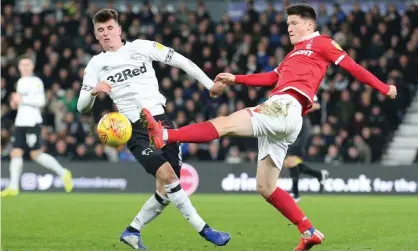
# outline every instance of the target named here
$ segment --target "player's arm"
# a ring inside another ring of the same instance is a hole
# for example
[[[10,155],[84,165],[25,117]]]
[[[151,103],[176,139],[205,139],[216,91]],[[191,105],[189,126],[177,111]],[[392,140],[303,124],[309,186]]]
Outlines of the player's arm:
[[[235,75],[235,83],[238,83],[250,86],[268,87],[274,85],[278,82],[279,78],[279,74],[276,68],[274,71],[269,71],[271,72],[253,74],[243,75]]]
[[[314,103],[311,108],[308,112],[312,112],[320,109],[320,107],[321,107],[319,103]]]
[[[262,73],[243,75],[234,75],[230,73],[221,73],[217,75],[215,81],[221,81],[226,84],[232,84],[237,83],[249,86],[268,87],[275,85],[278,82],[279,78],[279,73],[277,69],[273,71]]]
[[[88,64],[84,72],[83,82],[82,85],[80,92],[79,98],[77,104],[77,109],[80,113],[84,113],[90,111],[94,103],[96,97],[98,93],[95,89],[96,86],[99,81],[97,74],[96,68],[92,59]]]
[[[396,89],[393,85],[392,87],[384,83],[367,70],[355,62],[352,58],[348,56],[346,52],[342,50],[340,46],[334,41],[329,39],[330,40],[325,41],[322,50],[322,54],[325,58],[349,72],[349,73],[359,81],[372,87],[379,91],[381,93],[392,97],[396,96]]]
[[[358,80],[363,83],[368,85],[376,89],[381,93],[385,95],[389,95],[390,86],[386,84],[381,81],[375,76],[367,70],[355,62],[351,57],[347,56],[340,62],[339,66],[347,71]]]
[[[31,91],[21,90],[22,87],[20,82],[17,83],[17,90],[20,95],[20,99],[19,104],[21,105],[30,106],[38,108],[45,106],[46,102],[46,100],[43,83],[40,79],[36,79],[34,83],[30,83],[35,85],[35,88]]]
[[[209,90],[214,86],[214,82],[193,62],[189,59],[178,53],[174,51],[174,49],[166,47],[156,42],[148,40],[135,40],[139,47],[144,49],[151,60],[161,62],[181,69],[187,73],[190,76],[197,80],[201,83]]]
[[[312,106],[307,112],[308,113],[309,113],[319,110],[321,107],[320,102],[319,104],[318,99],[316,95],[314,97],[314,102]]]

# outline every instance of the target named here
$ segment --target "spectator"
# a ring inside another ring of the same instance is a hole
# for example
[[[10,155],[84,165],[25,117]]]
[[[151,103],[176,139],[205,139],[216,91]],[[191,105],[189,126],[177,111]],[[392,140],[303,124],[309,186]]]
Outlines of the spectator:
[[[242,161],[238,147],[234,146],[229,149],[228,155],[226,159],[226,162],[229,164],[238,164],[242,162]]]
[[[324,162],[325,164],[329,164],[336,165],[340,164],[343,160],[338,148],[334,145],[332,145],[328,148],[328,152],[325,157]]]
[[[208,144],[208,148],[207,151],[201,152],[200,155],[199,159],[201,160],[212,161],[221,161],[225,159],[225,157],[223,153],[219,151],[219,143],[216,141],[215,141]]]
[[[360,133],[362,129],[363,129],[365,125],[365,121],[364,114],[360,112],[356,112],[354,115],[354,118],[351,124],[350,131],[351,134],[356,134]]]
[[[348,125],[351,120],[355,110],[354,102],[352,101],[350,97],[350,93],[348,90],[344,90],[341,94],[341,100],[337,102],[336,107],[336,111],[338,119],[338,123],[340,128],[347,128]]]
[[[74,160],[81,161],[86,161],[90,159],[90,156],[88,156],[87,149],[85,145],[81,144],[76,147],[76,152],[74,158]]]
[[[347,163],[360,163],[360,158],[359,154],[358,149],[354,147],[350,147],[348,150],[347,155],[345,157],[344,162]]]
[[[98,143],[95,147],[94,156],[95,156],[95,160],[107,161],[108,160],[108,156],[105,153],[103,145],[99,144]]]
[[[335,134],[332,128],[329,123],[326,123],[322,125],[322,133],[325,144],[328,145],[332,144],[334,142]]]
[[[319,151],[317,146],[310,146],[308,149],[306,160],[308,161],[315,162],[322,162],[324,161],[322,157],[321,158],[321,153]]]
[[[67,142],[66,144],[65,140],[58,140],[56,143],[55,151],[55,155],[59,158],[64,159],[68,159],[69,155],[69,152],[67,146]]]
[[[371,163],[372,155],[371,149],[370,148],[360,135],[356,135],[354,138],[354,146],[356,147],[358,151],[359,159],[362,163],[366,163],[367,164]]]

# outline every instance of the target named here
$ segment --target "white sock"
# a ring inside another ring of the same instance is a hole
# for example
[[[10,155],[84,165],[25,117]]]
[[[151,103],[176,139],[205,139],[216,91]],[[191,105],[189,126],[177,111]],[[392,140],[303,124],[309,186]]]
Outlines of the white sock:
[[[9,186],[8,187],[15,190],[19,190],[20,179],[23,167],[23,158],[21,157],[12,157],[11,160],[9,170],[10,168],[10,177],[11,177]]]
[[[179,209],[182,214],[189,222],[198,232],[202,231],[206,223],[198,214],[196,210],[193,206],[189,198],[180,185],[179,180],[173,183],[165,186],[165,190],[167,191],[167,195],[170,201]]]
[[[163,129],[163,140],[166,141],[168,140],[168,133],[167,129]]]
[[[39,164],[46,168],[47,168],[55,172],[60,176],[63,176],[65,172],[65,168],[53,157],[50,155],[45,153],[41,153],[34,161]]]
[[[157,192],[148,199],[139,212],[135,217],[130,226],[140,231],[144,226],[156,218],[166,207],[169,203],[169,199],[163,196],[157,191]]]

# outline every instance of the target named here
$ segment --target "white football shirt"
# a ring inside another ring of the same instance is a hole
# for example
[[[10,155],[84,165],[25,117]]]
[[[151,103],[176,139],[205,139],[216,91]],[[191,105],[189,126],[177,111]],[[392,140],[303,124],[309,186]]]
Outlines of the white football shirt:
[[[152,66],[152,61],[160,61],[169,65],[175,51],[154,41],[138,39],[132,42],[126,42],[125,45],[116,51],[109,51],[103,52],[93,57],[88,64],[85,70],[82,89],[89,92],[101,81],[106,81],[110,83],[112,89],[109,95],[117,107],[119,112],[126,116],[133,122],[138,121],[141,108],[147,108],[154,115],[163,114],[166,98],[159,92],[159,84]]]
[[[15,126],[24,127],[30,127],[34,126],[43,122],[41,113],[41,109],[45,104],[46,100],[45,97],[44,86],[42,80],[35,76],[31,76],[27,77],[23,77],[18,80],[17,85],[16,92],[21,95],[23,101],[19,104],[17,114],[15,121]]]

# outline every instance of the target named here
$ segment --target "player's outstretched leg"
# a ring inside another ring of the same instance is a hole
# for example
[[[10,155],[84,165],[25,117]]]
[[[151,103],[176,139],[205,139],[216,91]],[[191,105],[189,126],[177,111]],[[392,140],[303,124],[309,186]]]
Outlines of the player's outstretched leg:
[[[273,206],[285,217],[291,222],[296,225],[301,234],[301,239],[299,245],[294,249],[298,251],[303,250],[310,250],[313,246],[321,244],[325,238],[323,234],[314,227],[290,195],[290,194],[278,187],[277,186],[277,180],[280,174],[280,170],[273,161],[269,155],[258,163],[256,180],[257,178],[257,191]]]
[[[10,165],[9,170],[10,168],[10,182],[7,188],[1,192],[0,196],[3,197],[10,197],[17,196],[19,193],[19,186],[23,165],[23,159],[22,157],[24,152],[22,149],[18,148],[13,148],[10,154],[11,158]]]
[[[44,153],[39,149],[40,150],[32,150],[30,153],[31,159],[40,165],[55,172],[55,173],[61,177],[64,187],[66,192],[71,192],[73,188],[72,177],[72,175],[70,171],[62,166],[54,157],[48,154]]]
[[[157,173],[157,177],[164,185],[167,196],[171,203],[174,204],[184,217],[193,227],[200,235],[208,241],[218,246],[222,246],[226,245],[229,241],[231,237],[228,233],[218,231],[211,228],[200,216],[192,204],[188,196],[182,188],[179,180],[173,169],[169,163],[165,163],[158,169]]]
[[[157,122],[147,108],[143,108],[140,116],[142,124],[148,129],[151,145],[157,148],[162,148],[167,143],[185,142],[192,143],[202,143],[209,142],[225,135],[238,136],[245,136],[250,137],[254,136],[251,120],[250,112],[245,109],[235,112],[228,116],[224,117],[218,117],[210,121],[202,122],[185,126],[178,129],[164,129],[161,123]]]
[[[324,184],[329,175],[329,172],[326,170],[316,171],[318,170],[313,169],[308,166],[302,161],[298,164],[297,168],[298,166],[300,173],[303,173],[311,176],[317,178],[320,184],[320,188],[319,192],[321,193],[323,192]]]

